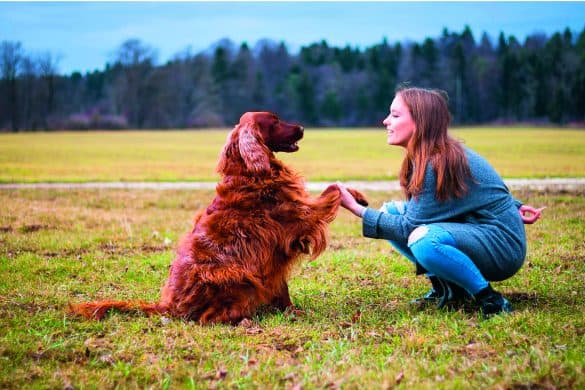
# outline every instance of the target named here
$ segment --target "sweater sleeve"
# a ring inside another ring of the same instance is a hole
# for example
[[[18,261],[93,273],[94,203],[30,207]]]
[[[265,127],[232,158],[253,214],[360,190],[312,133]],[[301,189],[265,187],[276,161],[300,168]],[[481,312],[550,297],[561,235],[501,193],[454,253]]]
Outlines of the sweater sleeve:
[[[363,235],[366,237],[384,239],[401,242],[407,242],[409,235],[416,227],[434,220],[441,220],[437,216],[441,216],[442,212],[437,210],[444,208],[437,204],[434,188],[436,184],[436,179],[429,163],[425,173],[425,179],[422,192],[417,199],[412,199],[407,202],[406,213],[399,215],[389,214],[368,207],[363,214]]]
[[[410,232],[416,227],[410,223],[408,219],[401,215],[394,215],[386,213],[367,207],[363,215],[363,236],[371,238],[378,238],[397,241],[407,241]]]
[[[511,197],[513,202],[515,206],[515,207],[519,209],[519,208],[525,203],[521,201],[512,196],[510,191],[508,185],[504,184],[504,186],[509,193],[510,193],[510,197]]]

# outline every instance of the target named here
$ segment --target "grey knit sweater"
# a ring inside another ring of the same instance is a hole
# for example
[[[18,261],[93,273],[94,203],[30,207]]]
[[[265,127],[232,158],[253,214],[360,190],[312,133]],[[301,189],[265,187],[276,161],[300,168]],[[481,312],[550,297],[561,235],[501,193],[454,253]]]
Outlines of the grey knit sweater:
[[[420,225],[437,224],[446,230],[453,236],[457,247],[470,257],[488,280],[502,280],[511,276],[522,266],[526,253],[526,240],[524,226],[518,210],[522,203],[514,199],[501,178],[490,164],[482,156],[465,147],[466,154],[474,181],[468,181],[469,191],[463,198],[439,202],[435,196],[436,182],[436,174],[430,163],[426,167],[422,193],[419,196],[408,200],[405,215],[391,215],[368,207],[363,214],[363,235],[372,238],[381,238],[406,243],[411,232]]]

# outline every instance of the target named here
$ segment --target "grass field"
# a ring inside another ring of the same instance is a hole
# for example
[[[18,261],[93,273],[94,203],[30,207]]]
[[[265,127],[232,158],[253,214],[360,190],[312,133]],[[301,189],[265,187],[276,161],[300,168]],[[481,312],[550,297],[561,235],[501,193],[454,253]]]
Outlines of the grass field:
[[[0,134],[0,182],[64,182],[105,181],[217,181],[215,166],[228,129],[212,131],[88,132]],[[585,131],[579,130],[532,128],[475,128],[453,130],[453,135],[486,157],[505,178],[528,177],[536,178],[551,177],[585,177]],[[299,152],[292,154],[280,153],[279,157],[293,166],[310,180],[382,180],[396,177],[403,155],[402,149],[386,145],[386,132],[382,128],[358,130],[307,130]]]
[[[343,209],[331,226],[329,248],[316,261],[300,263],[289,282],[293,302],[306,313],[296,317],[274,312],[259,313],[250,326],[208,326],[160,317],[113,314],[100,323],[67,316],[67,303],[104,298],[157,300],[178,240],[190,227],[193,214],[212,200],[212,191],[162,190],[82,190],[0,189],[0,388],[196,388],[496,388],[525,389],[542,388],[585,388],[585,306],[583,299],[585,264],[585,197],[580,194],[516,192],[514,196],[530,204],[547,207],[539,223],[526,226],[529,248],[525,265],[515,277],[493,285],[515,305],[515,313],[484,320],[473,310],[448,311],[410,305],[409,301],[427,292],[427,282],[414,274],[414,268],[383,241],[362,238],[360,222]],[[5,182],[122,180],[214,180],[213,169],[226,132],[169,132],[77,133],[0,135],[0,179]],[[456,130],[456,135],[488,157],[506,177],[585,176],[585,132],[562,130]],[[385,145],[385,133],[378,131],[309,131],[300,152],[283,157],[312,180],[387,178],[398,170],[401,153]],[[372,205],[377,208],[383,200],[400,197],[400,193],[368,192]]]
[[[437,310],[433,307],[413,307],[408,301],[423,294],[428,287],[409,264],[382,241],[362,239],[358,221],[344,210],[331,227],[329,248],[317,261],[301,263],[290,280],[292,301],[306,312],[296,319],[272,311],[255,316],[252,327],[208,326],[157,317],[113,314],[100,323],[66,316],[67,302],[106,298],[157,300],[178,240],[189,228],[194,210],[208,203],[214,194],[206,191],[78,190],[1,190],[0,201],[0,388],[231,388],[235,387],[320,388],[383,388],[398,385],[403,388],[575,388],[585,387],[583,276],[585,269],[585,197],[557,194],[515,193],[517,197],[536,205],[548,205],[544,218],[528,228],[529,246],[527,261],[517,276],[494,286],[508,297],[517,310],[513,315],[496,317],[486,321],[473,312]],[[375,205],[398,194],[375,192],[368,194]]]

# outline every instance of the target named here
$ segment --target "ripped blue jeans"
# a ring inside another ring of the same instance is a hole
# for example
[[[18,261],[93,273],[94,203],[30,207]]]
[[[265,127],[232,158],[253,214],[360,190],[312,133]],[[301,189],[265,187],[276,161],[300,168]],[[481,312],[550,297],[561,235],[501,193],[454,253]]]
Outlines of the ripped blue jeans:
[[[418,263],[428,271],[427,276],[435,276],[459,285],[473,295],[488,286],[488,282],[474,263],[467,255],[457,248],[454,240],[450,233],[436,225],[430,224],[417,227],[410,235],[407,243],[388,240],[393,247],[413,263]],[[398,201],[391,201],[383,204],[379,211],[395,215],[405,214],[407,203]]]

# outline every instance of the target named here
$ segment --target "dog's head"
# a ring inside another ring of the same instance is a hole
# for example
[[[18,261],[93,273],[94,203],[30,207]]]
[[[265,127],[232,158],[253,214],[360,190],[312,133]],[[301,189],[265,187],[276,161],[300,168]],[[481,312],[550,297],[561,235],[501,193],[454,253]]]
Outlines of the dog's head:
[[[235,164],[239,156],[244,165],[244,170],[257,174],[270,171],[270,157],[272,152],[295,152],[299,149],[298,142],[303,136],[304,129],[301,125],[284,122],[276,115],[269,112],[247,112],[241,116],[239,123],[230,133],[221,154],[217,172],[225,173],[228,166]]]
[[[297,143],[303,136],[304,128],[297,124],[293,124],[282,121],[277,115],[269,112],[247,112],[241,116],[238,127],[240,127],[240,140],[243,134],[248,134],[256,137],[261,136],[260,142],[267,146],[273,152],[296,152],[299,148]]]

